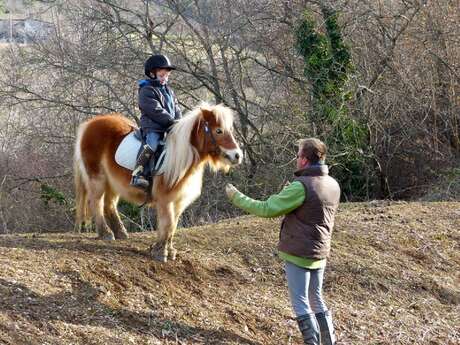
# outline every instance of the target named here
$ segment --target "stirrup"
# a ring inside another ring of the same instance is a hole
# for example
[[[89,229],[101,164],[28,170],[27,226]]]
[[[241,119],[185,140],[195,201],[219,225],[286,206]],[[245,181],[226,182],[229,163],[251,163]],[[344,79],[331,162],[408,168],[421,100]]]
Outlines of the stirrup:
[[[137,166],[132,173],[131,178],[130,185],[139,188],[146,190],[149,186],[149,182],[143,175],[144,168],[143,165],[137,165]]]
[[[132,176],[130,184],[132,186],[143,189],[143,190],[147,190],[149,186],[149,181],[142,176]]]

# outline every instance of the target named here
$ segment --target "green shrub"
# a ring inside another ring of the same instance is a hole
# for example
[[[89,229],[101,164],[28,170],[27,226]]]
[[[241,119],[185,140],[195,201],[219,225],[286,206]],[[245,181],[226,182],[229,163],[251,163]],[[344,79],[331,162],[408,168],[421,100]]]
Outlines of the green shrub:
[[[304,59],[304,73],[310,82],[313,102],[311,112],[306,115],[308,121],[314,124],[318,131],[314,135],[319,137],[328,145],[329,153],[329,162],[335,175],[341,183],[345,199],[365,199],[368,195],[369,185],[374,179],[371,169],[372,163],[372,155],[369,151],[369,135],[367,127],[363,121],[351,117],[347,103],[351,98],[352,92],[349,88],[349,79],[354,70],[349,47],[344,43],[338,21],[338,13],[328,8],[322,7],[322,14],[325,20],[325,32],[321,33],[312,14],[308,11],[305,12],[296,30],[296,48],[298,52]]]

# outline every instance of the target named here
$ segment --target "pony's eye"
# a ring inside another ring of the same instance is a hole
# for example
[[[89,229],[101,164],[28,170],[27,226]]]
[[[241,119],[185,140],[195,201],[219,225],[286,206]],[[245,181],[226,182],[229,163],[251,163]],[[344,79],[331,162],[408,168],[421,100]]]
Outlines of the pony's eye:
[[[215,130],[216,134],[222,134],[223,132],[221,128],[218,128]]]

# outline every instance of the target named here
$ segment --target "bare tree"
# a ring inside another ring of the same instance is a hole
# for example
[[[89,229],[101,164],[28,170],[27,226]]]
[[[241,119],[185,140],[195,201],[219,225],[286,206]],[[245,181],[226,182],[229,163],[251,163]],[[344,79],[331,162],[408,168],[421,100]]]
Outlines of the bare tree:
[[[459,104],[458,100],[460,51],[457,2],[452,0],[397,0],[381,1],[359,0],[321,1],[306,0],[278,1],[157,0],[153,1],[116,0],[48,1],[36,10],[36,16],[52,24],[54,28],[46,41],[33,40],[26,45],[7,44],[0,51],[0,180],[3,186],[0,221],[12,231],[29,226],[52,228],[50,219],[60,227],[67,227],[71,206],[70,170],[75,128],[86,118],[102,113],[119,112],[137,121],[137,81],[143,77],[143,63],[150,54],[160,52],[167,54],[180,67],[171,80],[183,108],[187,110],[204,100],[224,103],[234,109],[238,119],[236,131],[245,151],[247,165],[228,176],[209,176],[204,195],[184,217],[187,224],[215,219],[233,214],[220,191],[225,180],[235,181],[244,191],[266,195],[279,189],[290,176],[297,138],[315,135],[320,125],[308,116],[312,106],[309,81],[304,77],[302,59],[294,48],[294,32],[304,11],[308,10],[317,19],[319,31],[325,30],[320,8],[326,4],[339,11],[345,40],[351,49],[354,71],[348,85],[349,93],[346,105],[354,119],[368,123],[371,163],[362,174],[370,197],[412,197],[420,194],[441,174],[457,165],[459,158]],[[42,185],[54,188],[68,198],[69,204],[59,204],[59,198],[44,204]],[[33,205],[31,215],[20,215],[19,204]]]

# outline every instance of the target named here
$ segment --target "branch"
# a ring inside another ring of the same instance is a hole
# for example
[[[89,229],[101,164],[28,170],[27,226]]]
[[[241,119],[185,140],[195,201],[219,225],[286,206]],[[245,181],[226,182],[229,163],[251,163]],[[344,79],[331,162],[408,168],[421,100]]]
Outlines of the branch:
[[[47,176],[24,177],[16,177],[11,179],[14,181],[19,182],[21,182],[8,189],[8,193],[9,193],[21,186],[30,183],[36,182],[41,183],[43,179],[44,180],[58,179],[61,178],[72,176],[72,173],[65,173],[63,174]]]

